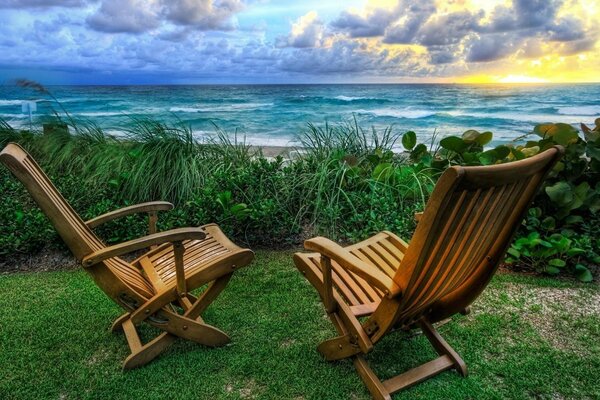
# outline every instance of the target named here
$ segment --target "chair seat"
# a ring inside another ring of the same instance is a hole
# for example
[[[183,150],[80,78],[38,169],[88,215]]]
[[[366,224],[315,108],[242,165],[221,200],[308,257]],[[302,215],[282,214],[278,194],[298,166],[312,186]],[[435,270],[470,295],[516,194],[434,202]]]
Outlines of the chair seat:
[[[206,234],[206,238],[202,240],[184,241],[185,252],[183,259],[183,264],[187,283],[193,282],[196,275],[218,264],[225,259],[229,261],[239,252],[247,252],[228,239],[216,224],[210,224],[200,227]],[[176,278],[175,259],[172,244],[165,244],[149,252],[134,262],[137,267],[144,271],[145,275],[152,284],[155,290],[159,291],[176,286]],[[244,267],[248,263],[242,262],[238,267]]]
[[[392,279],[400,265],[408,245],[401,239],[392,233],[386,231],[378,234],[368,239],[345,248],[356,257],[380,270]],[[343,268],[332,259],[332,274],[334,290],[351,308],[354,315],[359,316],[371,314],[376,308],[384,294],[381,290],[373,287],[363,279],[351,271]],[[307,272],[312,274],[317,281],[323,283],[323,274],[321,268],[321,257],[319,253],[301,253],[297,255],[308,267]],[[314,283],[315,279],[308,279]]]

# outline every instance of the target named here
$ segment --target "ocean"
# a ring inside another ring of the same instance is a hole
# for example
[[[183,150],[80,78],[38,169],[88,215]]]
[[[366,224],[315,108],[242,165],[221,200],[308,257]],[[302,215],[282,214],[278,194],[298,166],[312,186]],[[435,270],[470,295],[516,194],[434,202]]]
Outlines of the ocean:
[[[132,123],[132,117],[148,117],[171,123],[183,122],[191,127],[200,140],[215,133],[215,125],[255,145],[287,146],[297,144],[297,134],[305,130],[309,122],[316,124],[349,122],[356,118],[361,126],[367,128],[393,125],[395,132],[414,130],[422,141],[430,140],[436,131],[439,138],[451,134],[459,134],[468,129],[494,132],[494,144],[505,143],[530,132],[535,124],[545,122],[563,122],[578,125],[581,121],[590,124],[600,115],[600,84],[494,85],[395,84],[390,85],[200,85],[178,86],[52,86],[46,87],[73,117],[93,121],[112,134],[119,134],[123,128]],[[53,110],[61,110],[52,100],[29,89],[6,85],[0,87],[0,117],[16,128],[29,126],[29,116],[22,112],[22,101],[36,101],[37,110],[32,114],[32,124],[39,125]]]

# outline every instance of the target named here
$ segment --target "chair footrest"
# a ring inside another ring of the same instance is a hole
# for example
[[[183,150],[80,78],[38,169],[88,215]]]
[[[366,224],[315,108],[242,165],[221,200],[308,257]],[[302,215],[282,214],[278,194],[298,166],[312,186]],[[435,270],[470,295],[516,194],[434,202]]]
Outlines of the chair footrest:
[[[454,363],[450,357],[446,355],[444,355],[410,370],[402,374],[387,380],[383,382],[383,385],[389,393],[393,393],[411,386],[440,373],[453,367]]]

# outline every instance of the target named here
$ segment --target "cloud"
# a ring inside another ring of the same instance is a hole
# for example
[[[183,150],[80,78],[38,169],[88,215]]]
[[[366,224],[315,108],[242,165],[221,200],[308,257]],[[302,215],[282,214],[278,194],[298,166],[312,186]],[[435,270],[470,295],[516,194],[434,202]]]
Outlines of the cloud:
[[[429,48],[430,63],[434,65],[450,64],[455,62],[458,58],[457,53],[454,49],[447,49],[443,48],[441,49]]]
[[[230,30],[235,28],[235,24],[232,20],[235,14],[243,9],[243,3],[239,0],[164,0],[165,13],[168,20],[178,25],[192,26],[197,29],[202,30]]]
[[[492,13],[490,22],[484,29],[489,32],[505,32],[523,29],[533,29],[543,27],[554,20],[559,9],[563,2],[562,0],[513,0],[510,7],[502,5],[496,7]]]
[[[112,33],[130,33],[137,34],[153,30],[163,25],[167,22],[180,26],[188,27],[198,30],[232,30],[237,25],[233,19],[235,14],[243,9],[243,3],[239,0],[103,0],[98,10],[86,19],[89,26],[96,31]],[[166,33],[162,36],[167,40],[182,40],[185,35],[184,31],[173,30],[170,34]]]
[[[421,28],[418,33],[418,43],[428,47],[432,46],[449,45],[458,43],[465,37],[476,30],[478,26],[478,22],[482,17],[484,13],[480,12],[474,14],[469,11],[461,11],[431,18]]]
[[[551,33],[549,39],[553,41],[557,41],[564,42],[577,40],[585,38],[586,33],[582,26],[582,21],[575,17],[571,15],[561,18],[551,25],[549,29]]]
[[[431,16],[435,14],[436,10],[435,3],[431,0],[425,0],[415,4],[406,1],[400,2],[394,11],[395,18],[393,23],[385,27],[383,41],[391,44],[409,44],[414,42],[418,32]]]
[[[111,33],[142,33],[157,28],[160,24],[159,17],[156,8],[150,5],[155,5],[154,1],[149,3],[143,0],[104,0],[97,12],[89,16],[86,20],[87,24],[93,29],[97,31]]]
[[[283,71],[299,73],[306,75],[342,75],[346,76],[359,75],[371,77],[375,76],[396,75],[425,75],[425,66],[421,57],[410,49],[404,49],[393,52],[387,49],[369,47],[366,43],[348,39],[335,40],[329,47],[297,49],[280,54],[281,60],[277,66]]]
[[[216,82],[257,79],[289,82],[297,78],[319,81],[349,81],[353,79],[371,81],[427,77],[454,77],[462,74],[527,73],[516,69],[531,67],[534,73],[569,64],[570,71],[599,69],[597,16],[588,15],[571,0],[507,1],[485,13],[474,1],[402,0],[387,8],[368,6],[362,11],[349,11],[344,2],[339,2],[337,13],[331,14],[330,6],[309,11],[303,3],[289,1],[293,8],[276,7],[264,0],[144,0],[0,0],[0,51],[4,57],[2,63],[13,68],[45,68],[56,71],[91,71],[97,76],[118,76],[138,81],[145,76],[162,82],[203,80]],[[571,57],[585,52],[585,57]]]
[[[86,5],[89,2],[85,0],[2,0],[0,3],[0,8],[10,8],[17,9],[36,8],[63,7],[81,7]]]
[[[286,37],[279,37],[277,41],[278,47],[287,47],[287,46],[299,48],[320,47],[324,34],[324,23],[319,19],[318,15],[315,11],[311,11],[306,14],[298,18],[292,25],[290,34]]]
[[[471,62],[488,62],[498,60],[506,57],[515,52],[517,49],[513,39],[510,35],[503,33],[498,34],[490,34],[472,38],[466,45],[467,48],[466,61]]]
[[[345,11],[343,11],[339,17],[331,23],[332,27],[347,33],[353,38],[359,38],[381,36],[383,35],[387,27],[398,15],[398,7],[394,10],[390,10],[381,8],[373,9],[368,15],[363,16]]]

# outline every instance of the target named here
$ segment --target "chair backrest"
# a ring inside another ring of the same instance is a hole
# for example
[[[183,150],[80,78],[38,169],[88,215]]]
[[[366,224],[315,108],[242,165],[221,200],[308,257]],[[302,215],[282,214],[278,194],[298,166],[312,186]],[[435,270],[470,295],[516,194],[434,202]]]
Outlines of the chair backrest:
[[[530,158],[498,165],[477,167],[450,167],[439,179],[410,243],[401,265],[393,279],[404,289],[395,318],[395,324],[408,325],[426,314],[430,320],[439,320],[462,310],[474,300],[488,283],[504,255],[528,208],[544,179],[563,154],[562,147],[556,146]]]
[[[95,251],[102,249],[105,245],[84,222],[59,192],[33,158],[20,146],[14,143],[9,143],[0,153],[0,160],[23,184],[41,209],[51,222],[63,240],[76,258],[80,261],[84,257]],[[151,286],[139,271],[128,263],[118,258],[108,260],[105,264],[122,283],[145,297],[152,294]]]

